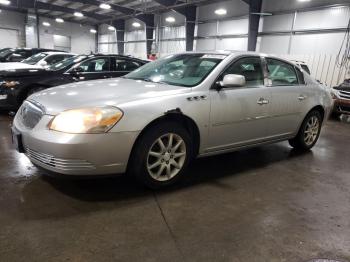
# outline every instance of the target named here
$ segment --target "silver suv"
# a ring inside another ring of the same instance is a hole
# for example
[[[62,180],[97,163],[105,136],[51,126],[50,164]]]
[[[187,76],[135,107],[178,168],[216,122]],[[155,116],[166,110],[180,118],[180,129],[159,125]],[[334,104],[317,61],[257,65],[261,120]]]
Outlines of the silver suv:
[[[35,165],[57,173],[69,175],[86,175],[127,173],[135,176],[149,187],[157,188],[173,184],[185,174],[186,167],[193,158],[225,153],[244,148],[287,140],[297,149],[308,150],[314,146],[319,136],[323,120],[326,119],[332,107],[332,99],[330,93],[295,65],[282,59],[246,52],[233,53],[184,53],[172,55],[148,64],[121,78],[74,83],[45,90],[29,97],[18,111],[12,128],[14,140],[18,150],[26,154]]]

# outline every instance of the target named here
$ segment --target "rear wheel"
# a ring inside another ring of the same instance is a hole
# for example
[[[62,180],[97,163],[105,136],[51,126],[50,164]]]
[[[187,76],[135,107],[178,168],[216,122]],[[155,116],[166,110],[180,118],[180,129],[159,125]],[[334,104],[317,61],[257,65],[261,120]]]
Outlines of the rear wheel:
[[[293,147],[300,150],[310,150],[316,143],[319,137],[321,129],[322,123],[322,116],[320,112],[316,110],[314,110],[309,113],[305,118],[296,137],[290,140],[289,139],[289,144]]]
[[[134,150],[129,167],[129,171],[141,182],[151,189],[156,189],[172,185],[178,181],[183,176],[191,158],[193,153],[191,139],[186,129],[173,122],[164,122],[155,125],[147,130],[142,136],[138,142]]]

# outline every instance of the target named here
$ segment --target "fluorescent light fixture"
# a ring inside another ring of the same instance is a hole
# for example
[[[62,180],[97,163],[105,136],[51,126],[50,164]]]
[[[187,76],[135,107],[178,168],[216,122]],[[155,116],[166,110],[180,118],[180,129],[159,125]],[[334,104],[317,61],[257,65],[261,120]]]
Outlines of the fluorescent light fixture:
[[[48,27],[51,25],[49,22],[43,22],[42,25]]]
[[[84,15],[80,12],[74,12],[74,16],[79,17],[83,17]]]
[[[6,0],[0,0],[0,4],[3,5],[9,5],[12,3],[10,1]]]
[[[131,24],[133,25],[132,26],[137,28],[141,27],[141,24],[139,22],[135,22]]]
[[[64,20],[61,18],[57,18],[54,20],[58,23],[64,23]]]
[[[115,27],[111,26],[108,26],[108,30],[113,31],[115,31]]]
[[[272,16],[273,14],[272,13],[264,12],[257,13],[253,12],[254,13],[249,13],[253,15],[268,16]]]
[[[102,3],[98,6],[102,9],[107,9],[105,10],[111,9],[111,5],[110,5],[106,3]]]
[[[298,2],[308,2],[312,0],[310,0],[298,0]]]
[[[174,17],[168,17],[164,20],[166,20],[166,22],[173,23],[176,21]]]
[[[227,14],[227,10],[225,9],[222,8],[215,10],[215,14],[220,15],[226,15]]]
[[[90,33],[95,34],[97,33],[97,30],[93,29],[90,29]]]

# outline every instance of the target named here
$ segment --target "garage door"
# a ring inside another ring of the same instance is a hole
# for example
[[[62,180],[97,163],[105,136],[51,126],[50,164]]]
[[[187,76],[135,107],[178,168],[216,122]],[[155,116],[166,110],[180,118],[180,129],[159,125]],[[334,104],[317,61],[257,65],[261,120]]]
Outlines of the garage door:
[[[0,48],[5,48],[9,47],[14,48],[19,46],[19,35],[17,30],[13,29],[6,29],[0,28],[0,33],[1,37],[0,44]]]

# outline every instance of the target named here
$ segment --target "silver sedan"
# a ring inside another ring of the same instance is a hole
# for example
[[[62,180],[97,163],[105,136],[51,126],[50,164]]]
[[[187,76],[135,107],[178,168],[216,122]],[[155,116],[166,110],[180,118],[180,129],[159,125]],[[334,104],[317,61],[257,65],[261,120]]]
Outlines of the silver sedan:
[[[101,175],[121,173],[131,174],[151,188],[157,188],[176,183],[185,173],[186,167],[193,158],[225,153],[244,148],[288,140],[292,147],[302,150],[309,150],[315,145],[320,134],[322,124],[327,117],[332,107],[332,99],[330,93],[300,68],[285,60],[256,53],[243,52],[219,53],[185,53],[172,55],[148,64],[121,78],[76,83],[55,87],[35,94],[28,98],[16,114],[12,129],[13,137],[18,150],[26,154],[35,165],[56,173],[70,175]]]

